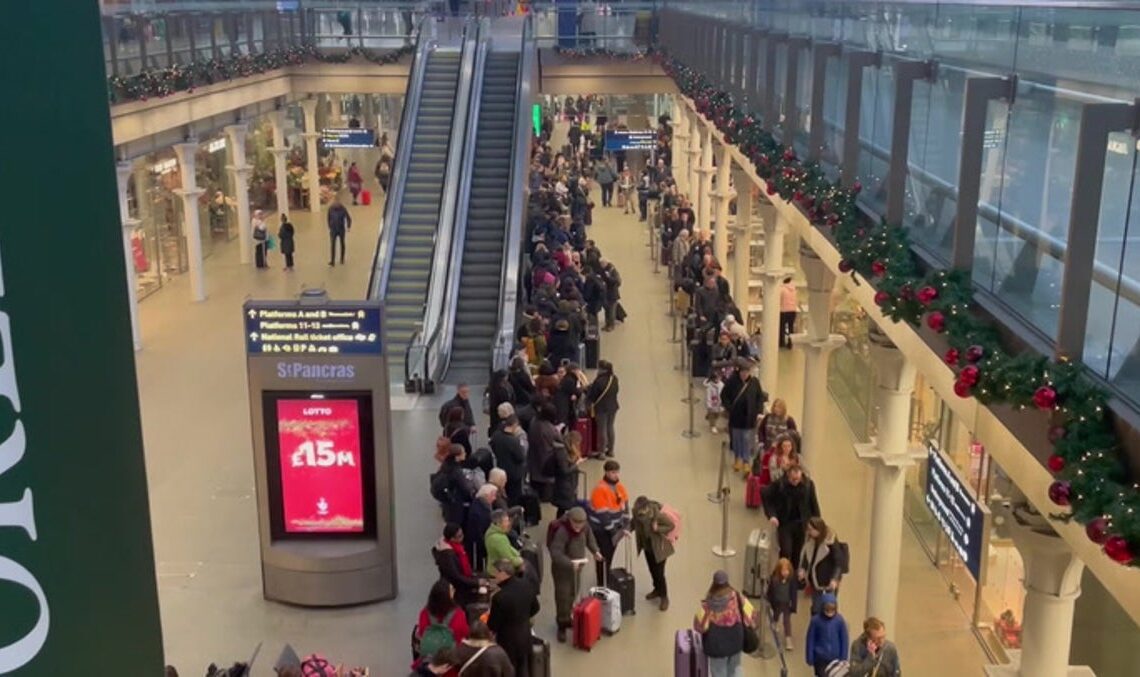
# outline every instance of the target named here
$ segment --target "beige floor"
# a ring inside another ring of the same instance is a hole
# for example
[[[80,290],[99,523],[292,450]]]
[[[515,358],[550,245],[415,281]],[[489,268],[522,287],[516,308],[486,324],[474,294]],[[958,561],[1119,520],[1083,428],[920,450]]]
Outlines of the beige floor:
[[[261,598],[240,306],[245,297],[288,298],[305,286],[325,286],[335,299],[360,295],[365,289],[379,208],[356,208],[347,267],[326,267],[324,228],[301,214],[294,215],[300,231],[298,272],[286,276],[277,258],[269,272],[238,265],[235,251],[221,251],[208,261],[208,302],[191,304],[184,280],[170,285],[141,304],[144,350],[137,356],[167,660],[191,675],[210,662],[246,657],[260,641],[271,654],[290,641],[301,651],[321,651],[338,660],[371,665],[375,675],[402,675],[408,659],[408,632],[435,576],[428,552],[440,526],[426,486],[438,398],[394,402],[396,494],[400,596],[393,602],[349,609],[307,610],[266,602]],[[651,675],[671,674],[673,631],[688,624],[714,569],[724,566],[736,584],[741,579],[742,554],[722,563],[710,549],[720,538],[720,512],[704,496],[717,485],[717,453],[723,439],[702,427],[698,440],[681,437],[688,421],[684,378],[676,369],[664,277],[652,273],[644,226],[614,210],[598,209],[591,235],[621,270],[628,322],[603,338],[602,355],[614,362],[622,382],[622,407],[618,420],[618,454],[629,491],[669,502],[684,515],[684,535],[677,555],[667,563],[673,608],[663,614],[641,600],[637,616],[626,617],[620,634],[604,640],[589,654],[554,645],[554,675],[582,674],[591,669]],[[899,625],[890,632],[899,643],[907,675],[980,675],[983,656],[959,607],[907,528],[904,538]],[[854,457],[848,429],[833,403],[829,403],[835,447],[814,469],[825,514],[851,546],[853,565],[841,593],[841,609],[855,633],[862,618],[866,585],[870,474]],[[743,482],[734,480],[729,513],[731,545],[742,551],[747,532],[761,521],[742,505]],[[781,352],[781,395],[799,415],[803,357],[796,351]],[[797,649],[788,656],[792,675],[809,675],[801,651],[807,615],[796,616]],[[548,575],[537,625],[540,634],[553,638],[553,602]],[[779,675],[776,662],[746,659],[746,675]],[[634,565],[639,596],[648,590],[649,575],[641,560]],[[601,469],[593,462],[587,468],[593,482]]]

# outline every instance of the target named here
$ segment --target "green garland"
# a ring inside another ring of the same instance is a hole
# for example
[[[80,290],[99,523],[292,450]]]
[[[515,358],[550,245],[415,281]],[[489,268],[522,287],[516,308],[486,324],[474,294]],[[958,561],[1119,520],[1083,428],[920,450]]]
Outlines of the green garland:
[[[571,48],[556,46],[555,53],[565,58],[572,59],[599,58],[599,57],[617,60],[634,61],[639,61],[649,58],[653,53],[652,49],[644,50],[639,49],[632,51],[613,50],[606,48]]]
[[[404,46],[395,50],[380,52],[354,47],[335,54],[327,54],[310,45],[279,49],[251,55],[240,55],[163,68],[147,69],[135,75],[108,77],[108,92],[111,105],[133,101],[145,101],[151,98],[161,98],[180,92],[192,92],[195,88],[246,77],[290,66],[300,66],[307,62],[344,63],[358,56],[376,65],[392,64],[414,50],[414,46]]]
[[[973,292],[968,271],[933,269],[921,274],[905,227],[882,222],[869,225],[856,209],[857,182],[849,191],[831,182],[816,163],[800,160],[791,147],[783,146],[751,116],[734,106],[731,95],[717,89],[702,74],[663,54],[658,61],[684,95],[692,99],[698,112],[711,122],[751,160],[759,177],[768,182],[768,193],[796,204],[814,225],[829,233],[842,257],[839,269],[870,281],[876,290],[875,302],[889,319],[942,333],[950,346],[943,359],[958,373],[955,391],[961,397],[975,397],[986,405],[1007,405],[1019,410],[1034,408],[1050,413],[1049,440],[1055,445],[1047,466],[1057,479],[1048,490],[1053,503],[1071,508],[1071,513],[1052,516],[1063,521],[1074,519],[1085,525],[1087,535],[1118,563],[1140,567],[1140,486],[1130,480],[1122,459],[1121,446],[1107,414],[1107,394],[1084,375],[1080,366],[1069,361],[1053,361],[1027,351],[1014,355],[1004,350],[995,327],[971,311]]]

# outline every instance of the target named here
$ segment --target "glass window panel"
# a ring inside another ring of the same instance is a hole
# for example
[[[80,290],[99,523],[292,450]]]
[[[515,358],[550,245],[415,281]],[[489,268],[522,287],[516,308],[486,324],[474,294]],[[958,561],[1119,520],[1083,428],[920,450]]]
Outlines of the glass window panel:
[[[825,131],[823,139],[822,164],[826,171],[835,179],[838,175],[838,166],[842,162],[843,132],[845,121],[845,108],[848,70],[848,63],[844,57],[828,59],[825,74],[823,121]]]
[[[863,78],[860,132],[860,144],[861,148],[857,175],[863,187],[858,199],[863,205],[881,215],[885,209],[891,132],[893,113],[894,87],[893,70],[887,62],[880,67],[864,69]]]
[[[775,97],[776,105],[776,119],[771,122],[776,138],[783,140],[782,120],[785,113],[784,106],[784,95],[787,78],[787,46],[779,43],[775,51],[775,82],[773,87],[769,88],[769,95]]]
[[[916,81],[914,88],[909,154],[906,205],[904,222],[912,231],[912,238],[946,261],[950,258],[953,242],[953,223],[956,211],[956,186],[960,147],[960,130],[966,74],[962,71],[941,67],[934,82]]]
[[[977,227],[975,235],[974,263],[972,273],[975,284],[988,291],[994,291],[995,261],[997,257],[999,239],[998,218],[1000,213],[1002,182],[1004,166],[1006,130],[1009,116],[1009,105],[1002,101],[992,101],[988,103],[983,144],[982,167],[980,182]]]
[[[807,48],[801,49],[797,66],[796,101],[795,110],[789,113],[796,117],[798,131],[793,143],[798,154],[802,157],[807,155],[809,139],[811,102],[813,69],[813,54],[809,44]]]

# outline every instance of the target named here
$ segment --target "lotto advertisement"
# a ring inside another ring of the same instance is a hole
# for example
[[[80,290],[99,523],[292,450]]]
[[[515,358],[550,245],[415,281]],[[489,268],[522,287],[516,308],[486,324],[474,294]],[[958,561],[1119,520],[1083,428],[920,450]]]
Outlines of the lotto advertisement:
[[[284,528],[287,533],[360,533],[364,531],[364,505],[361,458],[359,401],[350,399],[313,400],[282,399],[277,401],[277,423],[280,460]]]

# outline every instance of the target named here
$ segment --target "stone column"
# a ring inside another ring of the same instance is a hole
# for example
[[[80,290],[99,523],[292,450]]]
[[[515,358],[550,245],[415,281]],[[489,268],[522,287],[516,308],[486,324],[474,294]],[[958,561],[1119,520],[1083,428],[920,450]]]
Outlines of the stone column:
[[[693,112],[687,116],[690,123],[688,157],[686,164],[688,172],[688,194],[694,209],[694,218],[698,217],[700,184],[700,176],[699,172],[702,140],[699,116]],[[698,224],[698,227],[707,227],[707,224]]]
[[[808,295],[807,330],[805,334],[793,337],[793,341],[803,348],[805,356],[805,369],[801,426],[801,451],[806,459],[818,453],[817,447],[824,448],[826,444],[828,389],[828,365],[831,352],[844,344],[845,338],[841,335],[830,333],[831,311],[831,299],[836,277],[809,247],[801,247],[799,251],[803,270],[806,276]]]
[[[132,243],[132,234],[141,221],[130,217],[128,196],[129,182],[134,169],[130,162],[121,162],[116,165],[118,194],[127,289],[133,346],[135,351],[141,350],[141,339],[138,315],[137,282],[133,260]],[[145,190],[145,186],[136,186],[136,192],[141,203]]]
[[[273,144],[270,150],[274,154],[275,187],[277,210],[278,214],[287,214],[289,210],[287,171],[287,160],[290,150],[285,144],[284,130],[285,122],[285,112],[279,110],[269,114],[272,126]]]
[[[248,182],[252,168],[246,163],[246,136],[249,128],[244,124],[236,124],[225,127],[232,159],[232,163],[226,167],[233,174],[236,206],[240,263],[249,264],[252,259],[252,239]]]
[[[751,276],[750,260],[751,256],[751,242],[753,238],[752,201],[752,181],[742,169],[737,168],[733,173],[737,204],[737,213],[733,230],[735,242],[734,247],[731,290],[733,297],[744,316],[744,323],[748,325],[749,287]]]
[[[996,513],[1004,519],[1024,563],[1024,585],[1026,592],[1023,611],[1020,665],[986,666],[986,674],[992,677],[1059,677],[1094,676],[1089,667],[1070,667],[1069,662],[1075,603],[1081,592],[1080,584],[1084,565],[1074,552],[1055,532],[1047,519],[1022,503],[1000,510]]]
[[[192,300],[200,302],[206,300],[201,227],[198,199],[205,191],[196,185],[196,154],[199,146],[195,139],[174,146],[180,170],[182,188],[173,191],[183,199],[183,233],[186,238],[188,254],[189,275]]]
[[[874,555],[869,562],[867,615],[876,617],[894,629],[897,609],[905,494],[905,469],[922,457],[923,453],[911,454],[908,449],[909,415],[916,370],[914,366],[876,326],[872,325],[869,335],[875,383],[876,435],[872,443],[855,445],[856,456],[873,466],[875,479],[872,508],[869,549]]]
[[[730,201],[734,195],[731,185],[732,160],[728,144],[722,144],[717,159],[718,163],[716,169],[716,191],[713,195],[716,201],[716,227],[714,243],[714,253],[717,261],[723,266],[727,266],[728,248],[728,229]]]
[[[343,100],[340,94],[328,94],[327,96],[330,102],[330,127],[341,127],[343,124]]]
[[[317,141],[320,135],[316,126],[316,110],[318,103],[317,98],[303,100],[301,104],[304,112],[305,124],[305,132],[303,136],[306,142],[308,180],[310,196],[310,211],[314,214],[320,214],[320,186],[319,167],[317,149]]]
[[[711,235],[712,231],[711,223],[712,217],[711,201],[712,197],[712,181],[714,169],[712,162],[712,152],[713,138],[707,126],[701,124],[701,146],[699,158],[700,164],[698,168],[699,186],[697,192],[699,200],[699,208],[697,216],[697,222],[703,230],[707,230]]]
[[[783,264],[784,236],[787,227],[772,204],[768,203],[761,208],[765,238],[765,256],[761,338],[761,381],[764,388],[771,398],[779,397],[778,388],[780,283],[790,272]]]
[[[674,115],[673,124],[672,171],[679,190],[683,194],[689,191],[688,177],[688,154],[690,133],[688,118],[685,113],[685,107],[676,104],[673,111]]]

